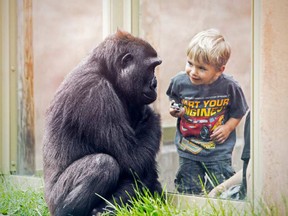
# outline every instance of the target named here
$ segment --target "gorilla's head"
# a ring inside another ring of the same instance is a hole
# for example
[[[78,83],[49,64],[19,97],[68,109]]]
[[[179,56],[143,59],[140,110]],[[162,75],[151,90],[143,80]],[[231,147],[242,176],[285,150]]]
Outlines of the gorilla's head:
[[[161,64],[161,60],[157,56],[157,54],[152,47],[142,46],[136,45],[138,44],[133,44],[130,51],[124,54],[121,60],[121,71],[118,77],[117,84],[125,93],[123,94],[127,96],[132,100],[131,102],[139,104],[149,104],[156,100],[157,94],[156,88],[157,86],[157,80],[155,74],[155,67]]]
[[[113,70],[112,67],[109,69],[112,70],[114,86],[124,99],[129,103],[135,105],[140,105],[149,104],[156,100],[157,94],[156,88],[157,86],[157,82],[155,74],[155,70],[156,66],[160,65],[162,61],[158,58],[157,53],[149,43],[139,38],[137,38],[126,32],[119,31],[111,37],[113,46],[112,51],[110,57],[113,58]]]

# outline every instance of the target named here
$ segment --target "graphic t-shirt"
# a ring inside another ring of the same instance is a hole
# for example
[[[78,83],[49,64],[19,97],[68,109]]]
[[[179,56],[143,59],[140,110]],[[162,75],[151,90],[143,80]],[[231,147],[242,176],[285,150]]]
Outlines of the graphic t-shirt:
[[[166,93],[171,100],[175,100],[176,103],[180,103],[185,108],[185,115],[177,120],[177,130],[175,138],[175,142],[180,156],[192,159],[198,161],[213,161],[231,158],[232,151],[236,141],[236,131],[232,131],[226,141],[222,144],[218,144],[209,137],[215,129],[220,125],[224,124],[229,118],[242,118],[245,114],[248,108],[245,98],[240,86],[232,77],[225,74],[222,74],[216,81],[209,85],[194,85],[185,72],[181,72],[174,77],[173,77]]]

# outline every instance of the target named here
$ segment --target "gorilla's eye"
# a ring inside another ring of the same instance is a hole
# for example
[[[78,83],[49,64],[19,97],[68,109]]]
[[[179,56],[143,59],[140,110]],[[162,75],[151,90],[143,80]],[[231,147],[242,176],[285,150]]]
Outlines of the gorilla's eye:
[[[129,63],[130,62],[133,60],[133,57],[131,53],[128,53],[124,55],[121,60],[121,64],[124,69]]]

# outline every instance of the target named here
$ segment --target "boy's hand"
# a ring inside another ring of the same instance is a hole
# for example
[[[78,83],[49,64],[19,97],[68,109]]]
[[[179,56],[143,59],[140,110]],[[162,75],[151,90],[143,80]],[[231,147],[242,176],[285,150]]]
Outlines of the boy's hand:
[[[225,141],[228,137],[231,132],[230,128],[228,126],[224,125],[221,125],[219,126],[212,132],[211,136],[210,136],[212,140],[216,141],[216,142],[221,144],[225,142]]]
[[[185,109],[181,106],[177,105],[179,104],[176,105],[175,101],[171,101],[171,105],[169,111],[171,116],[178,118],[183,116],[185,113]]]
[[[224,143],[232,131],[234,130],[241,120],[241,118],[239,119],[234,118],[230,118],[224,125],[221,125],[215,129],[212,133],[210,137],[212,139],[218,143],[220,144]]]

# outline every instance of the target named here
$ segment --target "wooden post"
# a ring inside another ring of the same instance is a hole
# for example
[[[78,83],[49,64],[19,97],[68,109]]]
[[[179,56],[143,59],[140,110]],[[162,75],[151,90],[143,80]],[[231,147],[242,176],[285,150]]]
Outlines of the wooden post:
[[[19,39],[18,43],[19,53],[18,65],[19,77],[19,100],[19,118],[18,141],[18,157],[17,170],[18,174],[30,175],[35,173],[35,145],[34,122],[34,96],[33,89],[34,91],[33,78],[33,39],[32,35],[33,31],[32,14],[32,0],[18,0],[18,33]]]

